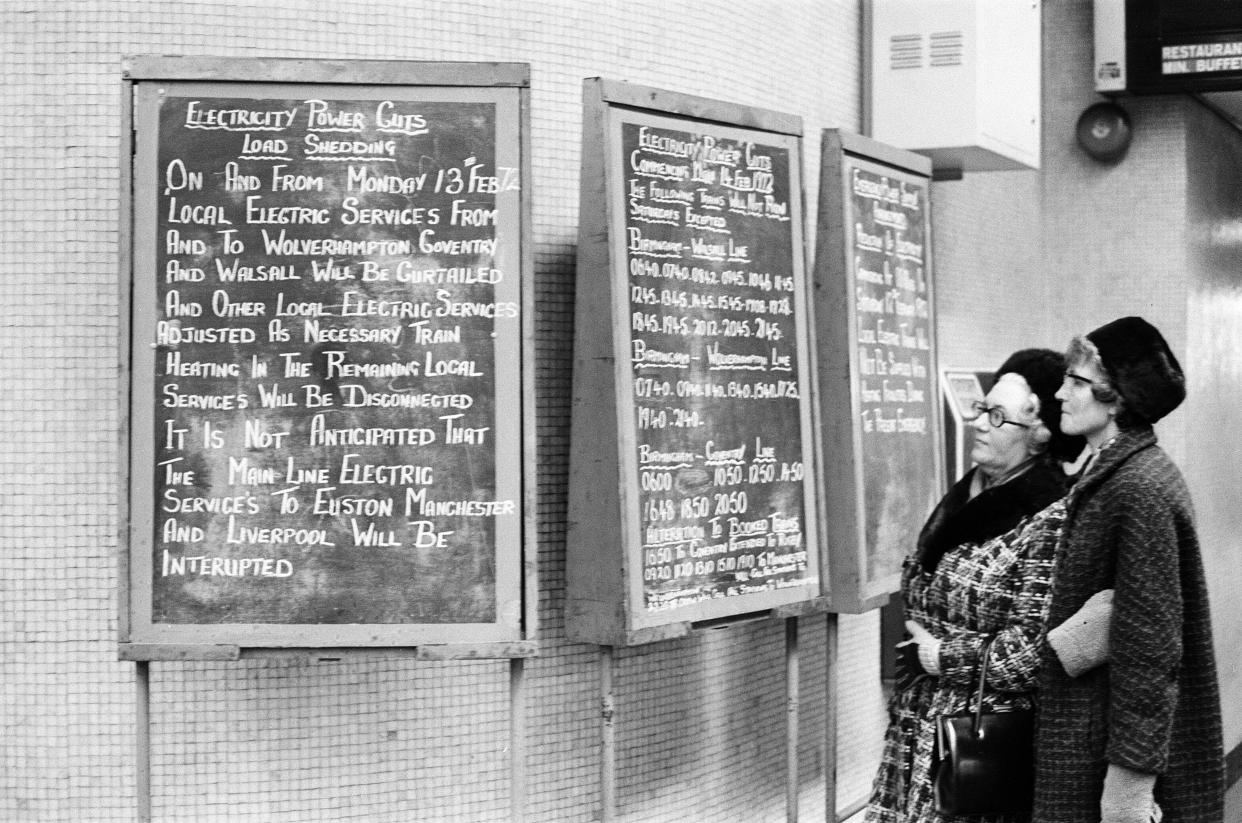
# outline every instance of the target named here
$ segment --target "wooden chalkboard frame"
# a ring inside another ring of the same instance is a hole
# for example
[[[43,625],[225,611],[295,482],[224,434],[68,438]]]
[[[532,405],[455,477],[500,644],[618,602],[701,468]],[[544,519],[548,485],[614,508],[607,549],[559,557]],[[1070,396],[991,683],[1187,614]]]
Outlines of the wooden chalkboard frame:
[[[822,559],[818,550],[819,508],[813,488],[816,446],[812,411],[814,370],[806,275],[800,117],[600,78],[586,78],[583,86],[584,120],[579,233],[574,385],[567,555],[567,634],[571,639],[611,646],[630,646],[682,636],[697,628],[738,620],[790,616],[824,610]],[[803,496],[806,548],[810,561],[807,579],[800,585],[764,592],[749,592],[649,613],[644,610],[638,482],[629,321],[630,306],[624,245],[624,187],[617,170],[621,150],[619,134],[623,123],[662,125],[687,131],[718,129],[729,136],[751,133],[789,151],[792,248],[791,268],[796,280],[797,349],[801,383],[802,453],[807,470]]]
[[[929,488],[938,499],[944,484],[943,435],[936,352],[934,272],[930,223],[930,186],[932,167],[929,158],[841,130],[827,129],[822,132],[816,259],[813,267],[815,326],[820,339],[819,376],[824,500],[826,507],[825,537],[830,557],[832,612],[858,613],[882,606],[900,587],[900,565],[883,574],[869,573],[869,558],[875,550],[868,542],[866,523],[869,515],[864,467],[864,443],[861,420],[860,368],[854,228],[848,223],[851,208],[847,201],[848,176],[851,168],[882,174],[922,190],[924,259],[930,317],[927,330],[930,340],[926,378],[927,425],[922,445],[924,462],[907,468],[903,476],[930,479]],[[932,506],[923,511],[911,512],[902,522],[886,524],[899,531],[909,552]]]
[[[537,583],[534,544],[536,529],[533,249],[530,240],[529,64],[519,63],[457,63],[397,61],[326,61],[287,59],[242,59],[133,56],[124,58],[122,68],[120,301],[123,308],[119,331],[121,429],[118,655],[127,660],[225,660],[269,654],[334,657],[350,654],[414,657],[418,659],[519,658],[537,655]],[[496,471],[505,473],[520,507],[517,523],[494,548],[497,600],[494,621],[479,623],[327,624],[166,624],[153,622],[150,613],[153,504],[149,475],[149,416],[134,395],[136,385],[150,385],[150,376],[135,372],[135,328],[148,319],[133,300],[151,281],[135,245],[137,221],[150,219],[151,204],[138,202],[135,157],[139,140],[138,90],[142,84],[263,84],[287,87],[333,86],[332,94],[349,95],[349,88],[392,87],[434,90],[450,100],[454,90],[497,103],[505,149],[519,170],[518,232],[515,252],[520,350],[511,358],[520,371],[515,396],[508,395],[517,437],[516,459],[506,458]]]

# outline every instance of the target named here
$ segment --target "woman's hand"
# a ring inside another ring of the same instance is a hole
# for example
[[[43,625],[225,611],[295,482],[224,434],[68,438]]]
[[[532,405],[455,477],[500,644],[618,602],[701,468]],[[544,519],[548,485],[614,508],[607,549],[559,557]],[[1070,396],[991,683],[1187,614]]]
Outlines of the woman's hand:
[[[921,680],[932,676],[922,667],[919,660],[918,645],[912,640],[907,640],[897,644],[895,648],[897,654],[895,670],[897,686],[902,689],[908,689]]]
[[[925,677],[940,675],[939,656],[940,641],[935,638],[917,622],[908,620],[904,624],[912,639],[897,644],[896,676],[898,685],[906,689]]]
[[[1100,803],[1101,823],[1158,823],[1162,817],[1161,809],[1154,801],[1153,793],[1156,775],[1139,772],[1116,764],[1109,764],[1106,774]]]

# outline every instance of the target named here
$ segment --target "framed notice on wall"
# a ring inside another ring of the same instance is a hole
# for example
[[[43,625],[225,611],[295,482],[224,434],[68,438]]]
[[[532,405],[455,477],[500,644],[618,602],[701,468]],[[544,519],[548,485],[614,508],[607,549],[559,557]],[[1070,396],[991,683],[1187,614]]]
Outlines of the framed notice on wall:
[[[567,633],[574,639],[609,645],[636,644],[686,634],[696,625],[748,615],[781,615],[822,607],[813,475],[812,380],[802,227],[801,122],[795,117],[592,78],[584,85],[584,120],[567,575]]]
[[[984,369],[966,369],[941,366],[940,380],[944,401],[943,406],[945,414],[945,452],[947,457],[945,490],[964,475],[973,465],[970,455],[974,442],[973,422],[975,418],[973,404],[984,400],[992,385],[992,372]]]
[[[813,272],[823,440],[823,494],[826,505],[826,539],[831,559],[832,609],[857,613],[880,605],[898,588],[902,562],[913,546],[922,525],[943,492],[943,467],[936,351],[934,284],[931,248],[929,189],[931,165],[927,158],[835,129],[823,132],[816,262]]]
[[[301,647],[414,647],[428,656],[522,656],[532,653],[533,583],[525,573],[531,529],[532,418],[526,151],[528,67],[521,65],[208,61],[136,57],[131,66],[133,161],[127,228],[128,476],[122,655],[136,659],[227,655],[249,649]]]

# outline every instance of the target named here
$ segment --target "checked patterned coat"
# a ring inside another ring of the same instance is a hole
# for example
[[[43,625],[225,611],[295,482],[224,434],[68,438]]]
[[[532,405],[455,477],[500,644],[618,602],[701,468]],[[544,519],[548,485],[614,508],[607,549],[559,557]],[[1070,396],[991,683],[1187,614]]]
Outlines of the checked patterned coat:
[[[1223,816],[1223,747],[1219,697],[1205,580],[1188,490],[1178,469],[1159,447],[1150,426],[1123,430],[1099,455],[1067,497],[1067,519],[1050,608],[1049,627],[1065,622],[1097,590],[1115,588],[1108,664],[1071,680],[1053,654],[1046,650],[1039,678],[1040,710],[1037,722],[1037,774],[1034,818],[1039,823],[1081,823],[1099,820],[1099,801],[1108,762],[1156,775],[1155,800],[1162,807],[1164,823],[1220,823]]]
[[[866,823],[981,823],[986,820],[1011,822],[1022,818],[947,817],[936,813],[930,776],[936,717],[964,711],[974,698],[983,643],[995,636],[985,693],[985,708],[1030,708],[1042,647],[1056,540],[1066,512],[1062,500],[1066,480],[1059,468],[1042,461],[1017,478],[967,499],[972,474],[967,474],[945,497],[920,534],[918,553],[906,559],[901,579],[907,618],[915,620],[943,642],[940,651],[942,677],[922,679],[906,689],[897,687],[889,703],[890,724],[886,733],[883,756],[865,816]]]

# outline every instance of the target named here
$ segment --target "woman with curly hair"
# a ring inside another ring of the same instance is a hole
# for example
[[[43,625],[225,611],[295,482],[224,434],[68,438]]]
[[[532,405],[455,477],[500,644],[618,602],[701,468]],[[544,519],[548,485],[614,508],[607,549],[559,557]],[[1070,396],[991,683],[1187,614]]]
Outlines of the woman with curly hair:
[[[1066,513],[1062,501],[1069,483],[1060,461],[1073,461],[1082,451],[1083,439],[1062,432],[1060,403],[1055,396],[1066,366],[1061,354],[1043,348],[1017,351],[997,371],[995,384],[976,410],[971,457],[976,466],[950,489],[921,530],[915,550],[904,562],[901,587],[911,639],[899,646],[898,681],[889,706],[890,719],[882,761],[865,816],[866,823],[947,823],[958,819],[938,812],[932,778],[932,762],[937,718],[967,710],[977,690],[982,652],[991,643],[984,697],[985,710],[1030,708],[1043,645],[1056,538]],[[992,820],[1021,820],[1026,812],[1020,813]]]

